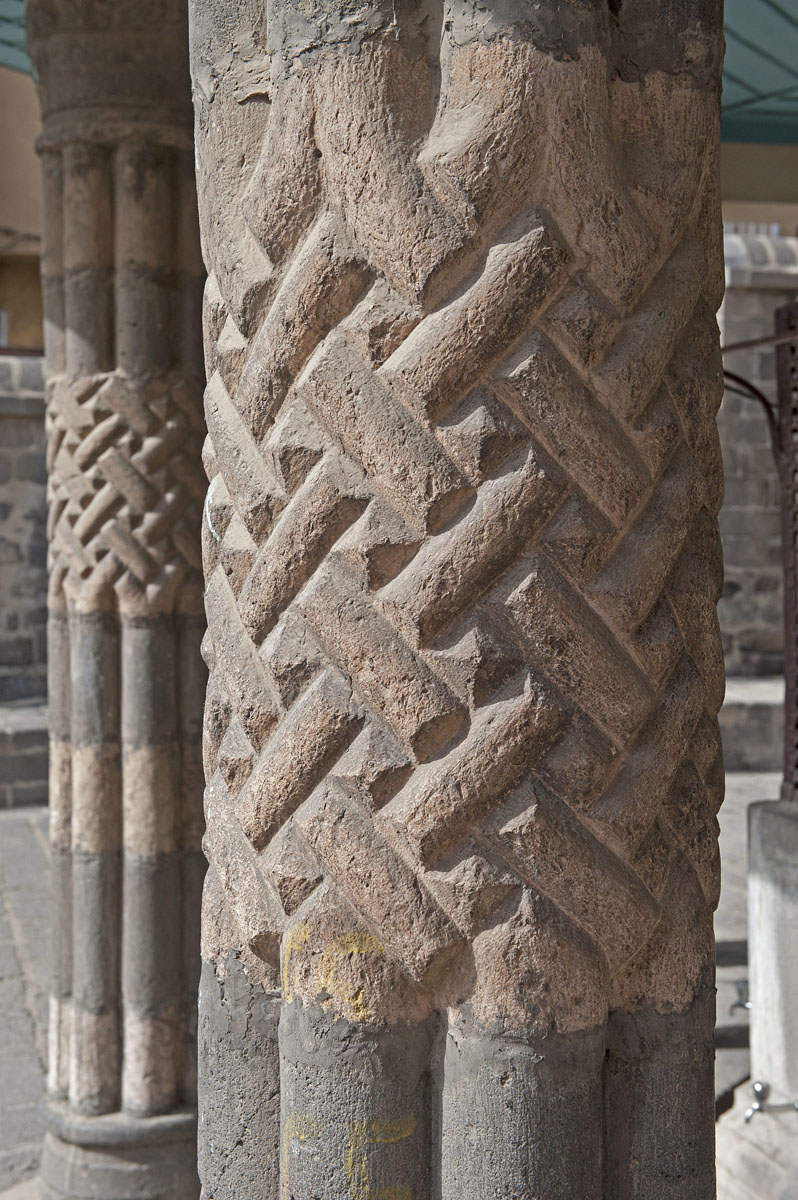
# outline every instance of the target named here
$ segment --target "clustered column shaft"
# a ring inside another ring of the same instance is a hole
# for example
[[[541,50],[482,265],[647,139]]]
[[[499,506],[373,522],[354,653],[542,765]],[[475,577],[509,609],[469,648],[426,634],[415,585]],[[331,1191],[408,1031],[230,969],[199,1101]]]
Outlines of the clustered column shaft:
[[[156,2],[101,0],[78,7],[39,1],[29,4],[29,39],[41,86],[44,126],[41,148],[45,201],[43,269],[48,410],[50,589],[51,839],[57,920],[50,1025],[48,1133],[42,1168],[42,1191],[49,1197],[138,1196],[195,1197],[196,998],[202,877],[201,734],[205,668],[198,653],[203,629],[199,545],[202,497],[199,305],[203,274],[198,244],[184,19]]]
[[[717,0],[413,3],[403,0],[324,3],[193,0],[190,14],[201,228],[209,277],[205,295],[207,521],[203,525],[209,679],[205,724],[207,852],[200,1021],[200,1170],[205,1200],[536,1197],[589,1200],[710,1200],[713,1196],[713,909],[718,893],[717,821],[724,783],[717,720],[724,680],[715,606],[722,586],[716,519],[723,485],[715,418],[722,390],[715,315],[722,287],[717,171],[722,12]]]

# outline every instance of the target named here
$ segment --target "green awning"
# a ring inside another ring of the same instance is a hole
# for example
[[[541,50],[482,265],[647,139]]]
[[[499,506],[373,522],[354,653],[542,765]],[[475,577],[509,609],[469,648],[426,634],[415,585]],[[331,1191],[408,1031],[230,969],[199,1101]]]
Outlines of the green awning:
[[[32,66],[26,51],[24,0],[0,0],[0,66],[7,67],[21,72],[32,73]]]
[[[798,7],[793,0],[725,0],[726,53],[723,74],[722,138],[727,141],[798,144]]]
[[[723,74],[723,111],[722,134],[723,140],[798,145],[798,7],[793,0],[725,0],[726,55]],[[33,70],[25,48],[24,0],[0,0],[0,65],[28,73]]]

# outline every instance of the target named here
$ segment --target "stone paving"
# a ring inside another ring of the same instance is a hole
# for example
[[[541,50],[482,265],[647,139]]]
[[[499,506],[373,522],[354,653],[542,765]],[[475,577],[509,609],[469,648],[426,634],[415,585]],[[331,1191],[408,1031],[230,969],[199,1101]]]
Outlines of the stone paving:
[[[40,806],[0,812],[0,1028],[0,1189],[7,1188],[33,1174],[37,1167],[43,1130],[38,1108],[41,1099],[46,1055],[47,985],[50,933],[50,907],[46,809]]]
[[[0,811],[0,1003],[3,1016],[0,1025],[0,1200],[33,1200],[37,1191],[30,1181],[36,1170],[43,1127],[37,1110],[42,1093],[46,1045],[47,975],[49,954],[50,914],[46,811],[40,807]],[[751,801],[776,798],[781,780],[779,774],[746,772],[727,775],[727,799],[720,816],[723,883],[716,923],[718,947],[718,1052],[716,1077],[719,1112],[731,1103],[731,1089],[748,1075],[747,1031],[748,1013],[740,1007],[731,1016],[728,1010],[737,996],[737,982],[747,978],[745,863],[746,809]]]

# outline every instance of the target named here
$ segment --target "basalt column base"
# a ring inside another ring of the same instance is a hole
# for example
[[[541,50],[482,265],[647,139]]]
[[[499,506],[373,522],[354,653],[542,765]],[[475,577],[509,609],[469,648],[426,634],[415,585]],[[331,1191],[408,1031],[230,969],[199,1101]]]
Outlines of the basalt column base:
[[[40,1173],[41,1200],[197,1200],[199,1189],[196,1164],[196,1114],[188,1112],[138,1120],[121,1114],[98,1117],[77,1117],[58,1105],[48,1104],[45,1111],[48,1128],[45,1138]]]

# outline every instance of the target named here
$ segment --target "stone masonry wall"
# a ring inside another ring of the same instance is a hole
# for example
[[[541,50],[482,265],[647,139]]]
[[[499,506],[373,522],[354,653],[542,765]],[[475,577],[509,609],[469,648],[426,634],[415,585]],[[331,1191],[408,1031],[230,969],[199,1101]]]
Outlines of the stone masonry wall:
[[[21,357],[0,357],[0,806],[47,802],[46,662],[46,494],[44,407],[41,359]]]
[[[765,676],[783,673],[782,592],[778,484],[765,415],[756,401],[726,391],[718,418],[725,470],[725,495],[720,521],[725,563],[725,588],[719,609],[728,676]],[[773,334],[774,309],[792,300],[798,292],[798,239],[738,232],[733,227],[726,230],[725,243],[727,291],[719,317],[723,345]],[[775,403],[776,397],[774,348],[766,346],[724,355],[724,367],[748,379]]]
[[[5,357],[0,359],[0,597],[0,703],[44,698],[46,694],[46,487],[44,409],[41,359]]]

